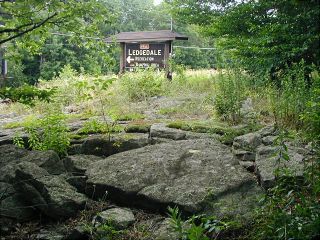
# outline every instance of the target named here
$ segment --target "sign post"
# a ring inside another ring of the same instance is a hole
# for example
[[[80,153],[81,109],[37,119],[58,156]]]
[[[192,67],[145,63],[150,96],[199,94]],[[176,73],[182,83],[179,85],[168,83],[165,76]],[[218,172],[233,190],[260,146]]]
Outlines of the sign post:
[[[172,75],[169,70],[168,65],[168,60],[172,53],[172,40],[188,40],[188,37],[182,35],[169,30],[161,30],[163,31],[145,32],[123,32],[111,37],[107,38],[105,42],[111,43],[115,41],[120,43],[121,50],[120,61],[120,73],[127,71],[134,71],[137,69],[146,68],[165,69],[168,78],[170,79]]]

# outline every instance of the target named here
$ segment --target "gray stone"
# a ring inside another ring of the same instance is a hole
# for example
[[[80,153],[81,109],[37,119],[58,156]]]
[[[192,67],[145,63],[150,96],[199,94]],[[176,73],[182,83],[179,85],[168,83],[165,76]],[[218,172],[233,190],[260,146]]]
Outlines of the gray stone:
[[[32,163],[25,162],[23,163],[19,163],[15,178],[14,188],[23,195],[24,199],[50,217],[57,219],[74,216],[78,211],[84,207],[87,198],[82,194],[78,193],[75,188],[68,184],[64,178],[57,176],[52,176],[45,170]]]
[[[170,222],[170,218],[166,218],[160,223],[158,228],[152,235],[152,239],[157,240],[168,240],[179,239],[179,234],[175,231],[174,230]]]
[[[257,195],[261,190],[256,187],[255,178],[235,161],[229,147],[226,146],[217,141],[206,139],[201,140],[193,140],[179,141],[149,146],[113,155],[109,157],[90,165],[86,173],[88,177],[87,186],[89,197],[94,193],[96,198],[102,197],[107,190],[109,199],[117,202],[139,206],[144,208],[159,209],[165,210],[169,204],[178,205],[184,211],[194,213],[202,210],[209,205],[207,200],[208,195],[215,195],[216,199],[210,199],[211,203],[221,203],[227,198],[237,198],[234,202],[229,201],[232,207],[241,211],[250,211],[241,204],[251,197]],[[253,201],[252,206],[257,202]]]
[[[29,151],[23,148],[21,148],[15,145],[9,144],[8,145],[4,145],[0,146],[0,169],[9,163],[20,161],[19,160],[27,155],[28,155]]]
[[[175,140],[164,138],[153,138],[151,139],[150,140],[150,144],[154,145],[156,144],[167,143],[172,142]]]
[[[71,143],[73,144],[69,147],[68,151],[68,155],[82,154],[82,145],[83,143],[80,144],[80,143],[75,144]]]
[[[75,227],[66,238],[63,239],[67,240],[85,240],[89,239],[89,235],[85,227],[81,225],[79,225]]]
[[[14,145],[8,144],[10,145],[4,145],[0,146],[0,181],[9,182],[12,177],[14,177],[15,172],[17,164],[21,162],[31,162],[45,169],[52,174],[60,174],[66,171],[65,170],[62,160],[59,157],[55,152],[51,150],[47,151],[30,151],[19,147]]]
[[[34,208],[29,206],[28,205],[23,199],[21,195],[17,192],[15,190],[12,185],[8,183],[0,182],[0,216],[2,217],[14,219],[20,222],[30,220],[37,216],[37,215]]]
[[[260,145],[262,141],[261,139],[261,135],[257,133],[249,133],[244,135],[236,137],[233,142],[233,148],[236,149],[240,149],[250,151],[252,152],[253,151]]]
[[[81,152],[88,155],[109,156],[121,152],[143,147],[150,144],[149,138],[148,134],[144,134],[134,133],[136,134],[129,133],[121,134],[115,135],[110,138],[106,135],[96,135],[88,137],[83,143]]]
[[[218,139],[219,137],[219,135],[217,134],[200,133],[193,132],[189,132],[187,131],[185,136],[186,140],[199,139]]]
[[[76,188],[78,192],[83,193],[85,193],[86,189],[86,184],[87,186],[86,182],[87,178],[86,176],[68,176],[67,178],[66,176],[66,181],[72,186]]]
[[[277,134],[277,130],[275,126],[274,125],[271,125],[267,126],[263,128],[256,132],[256,133],[261,135],[263,137],[271,135],[272,136],[276,136]]]
[[[255,153],[249,151],[236,149],[233,149],[233,153],[236,158],[240,161],[255,161]]]
[[[304,162],[305,156],[304,156],[296,151],[298,150],[292,147],[288,147],[289,162],[283,159],[278,163],[276,154],[278,147],[268,146],[262,146],[257,149],[256,162],[255,171],[259,178],[262,187],[267,188],[273,186],[275,178],[275,169],[285,167],[292,171],[294,176],[298,177],[302,177],[303,175]]]
[[[22,128],[8,129],[2,129],[0,128],[1,131],[0,136],[0,146],[3,145],[13,144],[13,139],[17,136],[21,137],[24,141],[26,141],[28,137],[26,133],[25,132],[24,133]]]
[[[167,127],[166,126],[165,124],[160,123],[158,124],[154,124],[151,126],[150,133],[150,137],[153,138],[166,138],[174,140],[182,140],[186,139],[186,135],[185,131],[180,130]]]
[[[125,229],[131,225],[135,222],[135,218],[134,215],[130,209],[124,208],[112,208],[99,213],[94,218],[92,222],[95,227],[99,226],[103,224],[108,224],[119,230]]]
[[[262,138],[262,143],[265,145],[273,145],[275,142],[277,138],[277,136],[266,136]]]
[[[71,155],[73,156],[69,156],[64,159],[64,163],[66,170],[74,175],[84,175],[84,174],[87,169],[89,165],[97,161],[102,160],[102,158],[94,155]]]
[[[52,230],[48,230],[44,229],[39,232],[41,233],[35,234],[34,234],[32,239],[41,240],[62,240],[64,239],[64,235],[62,233]]]
[[[239,161],[239,164],[247,170],[251,172],[254,172],[255,168],[255,163],[252,161]]]
[[[63,162],[60,158],[57,153],[52,150],[49,150],[45,151],[29,151],[27,155],[22,158],[21,157],[21,162],[27,161],[30,162],[34,163],[40,167],[45,169],[49,172],[48,173],[56,175],[64,173],[66,171]]]

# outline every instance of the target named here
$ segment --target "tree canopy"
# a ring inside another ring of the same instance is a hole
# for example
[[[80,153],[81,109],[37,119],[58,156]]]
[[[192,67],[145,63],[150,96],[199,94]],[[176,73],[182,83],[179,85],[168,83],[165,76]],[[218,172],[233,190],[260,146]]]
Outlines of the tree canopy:
[[[23,44],[25,48],[31,51],[35,51],[39,45],[43,44],[53,31],[70,32],[75,40],[78,35],[89,37],[84,39],[90,39],[90,37],[99,35],[99,25],[106,22],[110,22],[112,14],[108,10],[105,5],[103,0],[70,0],[66,1],[58,0],[43,1],[35,0],[0,0],[0,44],[10,43]]]
[[[273,72],[283,68],[287,65],[304,59],[306,63],[319,65],[319,51],[320,33],[319,20],[320,13],[319,0],[309,0],[305,1],[295,0],[252,0],[246,1],[222,0],[205,0],[201,1],[189,0],[172,0],[172,13],[178,18],[183,21],[200,25],[204,33],[216,39],[216,47],[224,50],[227,55],[227,59],[238,62],[247,69],[252,71]]]

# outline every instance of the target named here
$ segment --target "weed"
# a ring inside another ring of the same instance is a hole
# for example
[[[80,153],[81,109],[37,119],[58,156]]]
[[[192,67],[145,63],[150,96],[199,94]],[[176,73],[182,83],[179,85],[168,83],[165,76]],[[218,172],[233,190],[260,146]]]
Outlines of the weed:
[[[86,121],[81,129],[79,129],[78,133],[81,134],[89,134],[102,133],[106,133],[108,129],[108,126],[104,123],[95,119],[93,119],[89,121]]]
[[[178,207],[173,207],[175,208],[168,207],[168,214],[170,218],[170,223],[172,228],[178,235],[180,240],[203,240],[216,239],[222,232],[236,228],[240,225],[236,222],[232,221],[225,220],[227,221],[220,220],[213,216],[198,215],[194,215],[185,221],[182,220],[181,214]]]

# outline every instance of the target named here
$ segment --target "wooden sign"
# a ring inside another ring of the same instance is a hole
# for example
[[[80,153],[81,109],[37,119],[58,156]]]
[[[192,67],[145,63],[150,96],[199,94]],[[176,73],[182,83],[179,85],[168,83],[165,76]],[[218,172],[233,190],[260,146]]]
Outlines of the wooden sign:
[[[164,68],[165,64],[165,43],[126,43],[125,46],[125,68],[132,68],[141,67],[145,68],[147,67]]]

